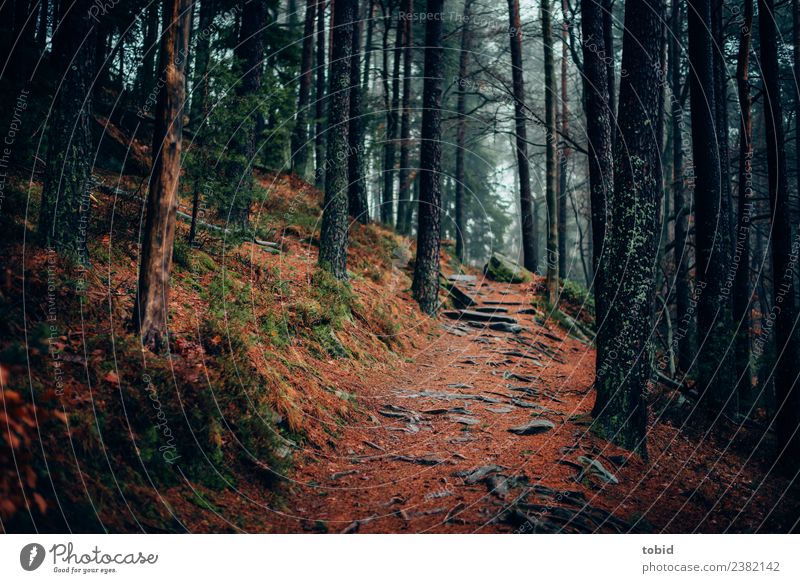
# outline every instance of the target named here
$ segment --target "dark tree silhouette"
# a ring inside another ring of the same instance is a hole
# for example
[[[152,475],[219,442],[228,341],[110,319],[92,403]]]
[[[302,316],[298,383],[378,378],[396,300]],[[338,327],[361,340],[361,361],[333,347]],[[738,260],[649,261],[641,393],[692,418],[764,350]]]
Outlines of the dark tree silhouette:
[[[464,260],[465,239],[466,233],[465,210],[465,159],[467,122],[466,115],[466,99],[467,95],[466,84],[471,46],[470,10],[471,0],[465,0],[463,12],[463,19],[461,38],[461,49],[459,57],[459,84],[457,102],[457,131],[455,155],[456,159],[455,180],[455,211],[456,243],[455,252],[459,262]]]
[[[547,299],[553,305],[557,300],[559,280],[559,271],[558,192],[557,137],[556,120],[556,105],[557,93],[554,68],[552,19],[552,0],[542,0],[541,6],[544,55],[545,95],[546,167],[545,173],[547,216],[547,257],[546,264]]]
[[[398,231],[402,234],[408,235],[411,231],[412,203],[412,192],[411,183],[412,177],[410,165],[411,141],[411,96],[412,88],[411,84],[413,57],[413,28],[411,19],[406,17],[404,27],[403,89],[400,140],[400,156],[398,204]],[[413,11],[413,0],[405,0],[405,12],[410,15]]]
[[[326,34],[325,27],[325,0],[317,0],[317,9],[316,63],[315,61],[316,75],[315,112],[316,123],[315,138],[315,185],[321,189],[325,184],[325,123],[326,95],[325,38]]]
[[[349,143],[348,162],[348,198],[349,214],[363,224],[367,224],[369,220],[369,212],[366,182],[364,178],[364,150],[365,132],[363,96],[364,90],[361,83],[361,54],[360,49],[363,18],[359,15],[352,27],[352,53],[350,73],[350,111],[348,139]]]
[[[292,137],[292,168],[295,173],[302,177],[306,176],[308,161],[308,123],[312,78],[312,70],[314,55],[314,30],[317,0],[307,0],[302,43],[300,77],[295,125]]]

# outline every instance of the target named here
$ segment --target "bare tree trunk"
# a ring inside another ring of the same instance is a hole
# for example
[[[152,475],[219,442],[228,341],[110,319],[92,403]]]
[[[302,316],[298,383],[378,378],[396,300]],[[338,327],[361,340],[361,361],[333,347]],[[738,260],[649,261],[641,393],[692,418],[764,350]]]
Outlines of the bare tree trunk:
[[[519,183],[520,215],[522,236],[523,262],[525,268],[532,272],[538,271],[538,237],[534,203],[531,189],[530,166],[527,147],[528,142],[527,135],[525,101],[525,92],[522,59],[522,28],[519,10],[519,0],[508,0],[509,10],[509,34],[512,65],[512,73],[515,113],[516,152]]]
[[[556,105],[557,93],[554,70],[552,19],[551,11],[552,5],[552,0],[542,0],[542,28],[544,51],[545,92],[546,166],[546,201],[548,214],[547,229],[547,269],[546,280],[548,301],[553,305],[557,300],[559,283],[558,212],[557,190],[558,183],[556,114]]]
[[[595,429],[612,442],[646,456],[647,409],[645,395],[652,376],[650,340],[652,331],[655,270],[658,254],[659,202],[662,185],[660,156],[661,140],[657,127],[662,95],[660,84],[661,50],[661,30],[664,14],[663,3],[652,4],[646,0],[627,0],[625,8],[622,67],[628,74],[622,77],[619,95],[619,123],[614,152],[614,192],[609,202],[610,219],[606,232],[606,255],[619,277],[605,283],[614,289],[614,301],[606,302],[604,321],[597,329],[598,358],[595,383],[597,397],[593,410]]]
[[[612,143],[615,138],[616,132],[616,117],[617,113],[616,92],[615,57],[613,21],[613,12],[614,0],[599,0],[602,2],[603,24],[604,52],[601,56],[605,61],[609,99],[609,108],[611,112],[612,120]]]
[[[731,361],[732,351],[728,350],[732,336],[732,321],[729,300],[722,287],[729,274],[730,258],[728,252],[729,224],[722,201],[721,176],[717,144],[717,111],[712,34],[712,13],[710,0],[689,0],[688,18],[693,159],[696,177],[695,186],[696,264],[698,328],[705,336],[698,339],[699,351],[696,355],[698,386],[705,407],[712,416],[728,407],[733,386],[731,375],[733,368]]]
[[[466,83],[471,47],[470,12],[471,0],[465,0],[462,21],[461,49],[459,59],[459,79],[457,105],[457,130],[455,155],[456,159],[455,194],[455,207],[456,245],[455,250],[456,256],[460,262],[464,262],[464,241],[466,229],[465,218],[465,163],[466,135],[467,126],[466,113]]]
[[[395,218],[394,182],[396,155],[396,145],[399,123],[398,111],[399,107],[399,85],[400,68],[403,40],[403,28],[398,20],[395,29],[395,43],[393,51],[390,103],[386,113],[386,134],[384,148],[384,164],[383,173],[384,189],[382,211],[382,222],[387,225],[396,225]],[[384,52],[385,58],[384,63],[387,62],[388,52]]]
[[[306,8],[301,55],[300,78],[296,118],[292,139],[292,168],[294,173],[302,177],[306,177],[308,160],[308,113],[310,102],[312,79],[312,70],[314,55],[314,30],[317,0],[306,0]]]
[[[608,268],[608,259],[604,257],[605,249],[605,231],[609,218],[611,191],[614,184],[613,133],[607,70],[602,55],[609,53],[604,49],[603,21],[602,9],[595,0],[581,0],[583,50],[584,92],[587,126],[587,141],[590,187],[592,259],[594,278],[595,313],[598,330],[604,325],[605,295],[613,298],[613,293],[605,283],[605,273]],[[601,358],[598,351],[598,363]]]
[[[411,129],[411,85],[413,50],[413,28],[411,19],[407,17],[404,23],[404,55],[403,90],[400,140],[400,159],[398,205],[398,231],[402,234],[409,235],[411,230],[412,192],[410,181],[412,176],[410,167]],[[411,14],[413,10],[413,0],[406,0],[405,9],[407,14]]]
[[[89,15],[90,1],[78,0],[74,4],[60,3],[56,31],[53,41],[53,60],[60,83],[54,99],[54,104],[48,120],[48,148],[38,228],[39,234],[57,250],[75,255],[81,263],[88,263],[86,233],[91,206],[89,197],[90,193],[93,149],[90,123],[92,107],[92,83],[94,72],[93,47],[92,43],[94,26]]]
[[[560,277],[565,278],[567,273],[567,241],[568,237],[567,222],[567,177],[569,149],[566,143],[569,127],[569,104],[567,88],[567,74],[569,25],[565,17],[562,26],[561,84],[560,124],[561,138],[558,143],[559,177],[558,209],[559,233],[559,271]],[[563,14],[567,15],[568,5],[568,0],[562,0],[562,6]]]
[[[752,39],[753,11],[753,0],[743,0],[743,15],[740,24],[740,41],[737,59],[737,87],[740,110],[738,182],[738,228],[736,234],[736,251],[739,257],[734,284],[734,317],[738,322],[738,332],[736,338],[736,372],[738,381],[740,406],[752,400],[752,373],[750,365],[751,352],[750,345],[751,322],[750,245],[751,218],[753,213],[752,162],[753,156],[752,133],[752,102],[749,83],[749,64]]]
[[[137,293],[132,320],[140,335],[143,346],[159,350],[166,344],[170,279],[175,228],[182,144],[182,118],[185,95],[185,56],[188,50],[188,35],[192,10],[191,0],[165,0],[162,18],[162,33],[159,64],[163,82],[157,98],[153,144],[153,167],[150,178]]]
[[[444,69],[442,38],[443,0],[427,0],[427,13],[434,16],[426,21],[423,103],[423,114],[421,134],[420,170],[419,189],[417,250],[412,288],[413,295],[423,312],[434,316],[438,308],[440,234],[441,224],[441,106]]]
[[[320,242],[319,265],[340,280],[347,279],[346,261],[347,256],[348,204],[348,167],[350,92],[351,64],[352,60],[353,22],[356,11],[356,0],[336,0],[334,3],[332,49],[328,96],[328,121],[327,154],[328,163],[325,175],[325,197]]]
[[[777,405],[776,426],[779,444],[779,461],[793,474],[800,466],[800,388],[797,383],[800,376],[800,327],[797,320],[797,291],[795,281],[797,266],[797,242],[792,240],[791,205],[788,187],[780,81],[775,13],[773,0],[759,0],[758,4],[762,70],[764,85],[764,102],[766,129],[766,142],[772,222],[773,305],[770,315],[774,317],[776,348],[775,380]]]
[[[326,88],[325,75],[326,68],[325,63],[325,0],[317,0],[317,14],[316,75],[315,114],[316,120],[315,143],[315,185],[321,190],[325,184],[325,95]]]
[[[365,127],[363,117],[363,91],[361,83],[361,53],[360,49],[363,20],[359,12],[356,0],[356,11],[357,17],[352,27],[352,53],[350,73],[350,106],[348,138],[349,142],[348,161],[348,173],[349,177],[348,192],[348,198],[349,214],[361,223],[366,225],[369,221],[369,212],[366,183],[364,177],[364,153]]]

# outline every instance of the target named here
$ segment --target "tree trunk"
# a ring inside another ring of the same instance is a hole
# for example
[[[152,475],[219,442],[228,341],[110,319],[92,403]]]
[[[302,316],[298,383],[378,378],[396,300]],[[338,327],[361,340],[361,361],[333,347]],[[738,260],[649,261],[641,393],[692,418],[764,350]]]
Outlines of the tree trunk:
[[[444,66],[442,39],[443,0],[427,0],[427,14],[435,16],[426,21],[423,102],[423,115],[421,131],[420,169],[419,188],[417,250],[412,291],[423,312],[434,316],[438,307],[440,234],[441,222],[441,107]]]
[[[605,232],[609,214],[609,203],[614,182],[614,169],[612,131],[613,115],[611,111],[607,71],[602,55],[609,53],[604,49],[603,21],[602,9],[595,0],[581,0],[583,46],[584,94],[587,125],[587,140],[591,211],[592,262],[594,274],[595,315],[598,329],[604,326],[605,302],[604,295],[610,291],[605,284],[605,273],[608,269],[608,261],[605,257]]]
[[[169,286],[175,229],[182,142],[182,118],[185,93],[185,59],[188,49],[188,34],[191,16],[191,0],[165,0],[162,17],[163,33],[161,39],[159,70],[164,81],[157,98],[153,144],[153,166],[149,184],[145,225],[142,238],[142,246],[137,295],[132,320],[140,335],[143,346],[159,351],[166,343],[169,296]]]
[[[557,155],[556,108],[557,93],[554,70],[553,40],[552,25],[552,0],[542,0],[542,28],[544,52],[545,93],[546,166],[546,202],[548,215],[547,226],[547,270],[546,274],[547,296],[549,302],[554,305],[557,301],[559,281],[559,263],[558,202],[557,198],[558,178]]]
[[[509,12],[509,31],[515,115],[516,153],[519,184],[520,214],[524,267],[532,272],[538,272],[538,236],[533,197],[531,191],[530,162],[528,158],[524,79],[522,60],[522,28],[519,9],[519,0],[508,0]]]
[[[317,8],[316,67],[316,95],[315,114],[316,120],[315,143],[315,187],[322,189],[325,184],[325,139],[325,93],[326,89],[325,74],[325,0],[318,0]]]
[[[456,162],[455,179],[455,225],[456,229],[455,238],[456,242],[455,253],[459,262],[464,262],[464,240],[466,231],[465,216],[465,159],[467,120],[465,115],[466,111],[466,84],[471,46],[470,13],[471,0],[465,0],[463,12],[461,44],[461,50],[459,56],[459,78],[458,82],[456,148],[455,153]]]
[[[773,305],[770,316],[774,317],[776,348],[775,380],[777,405],[776,426],[779,444],[779,461],[793,474],[800,465],[800,388],[797,381],[800,376],[800,328],[797,321],[797,293],[795,281],[798,246],[797,239],[792,240],[791,205],[788,187],[780,82],[776,25],[773,0],[758,0],[761,59],[764,87],[763,94],[765,114],[766,142],[772,222]]]
[[[394,176],[396,145],[398,126],[399,90],[400,59],[403,40],[403,28],[398,20],[396,24],[395,39],[393,54],[393,68],[391,82],[390,102],[386,112],[386,132],[384,148],[383,185],[383,203],[381,207],[381,221],[388,226],[394,224],[395,203],[394,196]],[[386,66],[388,53],[384,51],[384,63]],[[385,82],[384,89],[388,88],[389,84]]]
[[[308,123],[312,77],[312,69],[314,54],[314,29],[317,0],[306,0],[306,8],[301,55],[300,83],[298,93],[297,114],[292,139],[292,168],[294,173],[301,177],[306,178],[308,159]]]
[[[356,0],[335,0],[334,5],[332,46],[328,96],[327,167],[325,173],[325,197],[321,231],[319,259],[320,266],[330,272],[337,280],[347,280],[346,264],[347,254],[348,206],[348,166],[350,91],[351,64],[352,60],[353,22],[356,11]]]
[[[398,207],[398,231],[402,234],[406,235],[410,234],[410,228],[412,191],[410,183],[411,177],[410,161],[411,137],[411,84],[413,57],[413,28],[411,18],[406,18],[404,22],[404,60],[402,109],[400,137],[400,157]],[[413,0],[405,0],[405,12],[410,15],[413,11]],[[468,4],[472,0],[466,0]]]
[[[360,49],[363,20],[359,14],[352,27],[352,53],[350,73],[350,97],[349,132],[348,173],[349,177],[348,196],[349,214],[363,224],[367,224],[369,220],[369,212],[366,182],[364,178],[364,158],[365,126],[363,116],[363,91],[361,81],[361,58]]]
[[[729,223],[723,206],[719,152],[717,146],[717,112],[712,34],[711,0],[690,0],[688,12],[690,77],[693,160],[695,170],[696,296],[698,329],[706,336],[698,338],[699,351],[696,355],[698,387],[705,409],[713,416],[727,407],[733,389],[731,373],[733,369],[728,348],[732,338],[732,324],[729,298],[722,287],[729,274],[730,258],[728,254]]]
[[[676,338],[678,357],[678,365],[683,373],[688,373],[691,367],[694,354],[693,343],[695,328],[694,314],[690,307],[691,286],[689,276],[688,220],[690,213],[690,207],[684,186],[683,143],[684,112],[681,100],[682,84],[681,60],[682,40],[682,0],[672,0],[670,48],[670,68],[672,99],[672,115],[671,119],[672,143],[673,201],[675,217],[674,226],[674,243],[673,247],[675,268]]]
[[[567,87],[568,32],[569,25],[565,17],[562,26],[561,84],[560,122],[561,138],[558,142],[559,177],[558,210],[558,220],[559,242],[558,246],[559,262],[559,271],[560,277],[565,278],[567,273],[567,238],[568,233],[567,226],[567,177],[569,149],[566,144],[569,126],[569,105]],[[562,10],[565,16],[568,12],[568,0],[562,0]]]
[[[738,257],[734,285],[734,317],[738,322],[735,351],[736,357],[736,373],[738,381],[740,406],[752,403],[752,373],[750,365],[751,352],[750,345],[751,322],[750,245],[751,219],[754,211],[752,169],[753,150],[752,139],[752,102],[749,83],[749,63],[752,38],[753,12],[753,0],[743,0],[743,19],[740,23],[740,41],[737,59],[737,87],[740,110],[738,182],[738,228],[736,234],[736,253]]]
[[[593,410],[596,430],[612,442],[646,456],[647,413],[645,396],[651,377],[650,337],[652,330],[655,269],[658,256],[659,202],[662,185],[660,157],[661,139],[656,130],[662,94],[660,86],[661,28],[664,15],[663,3],[653,4],[643,0],[628,0],[625,7],[622,67],[628,74],[621,78],[618,109],[626,114],[620,117],[614,152],[614,190],[608,205],[610,213],[604,256],[615,270],[614,299],[605,305],[605,320],[597,330],[598,357],[595,384],[597,397]]]
[[[609,99],[609,107],[612,119],[612,143],[615,138],[616,132],[616,116],[617,110],[616,95],[615,54],[614,42],[613,19],[613,12],[614,0],[601,0],[602,4],[604,48],[604,52],[601,56],[605,61]]]
[[[92,84],[94,78],[93,41],[94,24],[89,15],[90,0],[78,0],[73,4],[61,2],[59,6],[58,24],[53,42],[53,59],[56,77],[60,82],[48,123],[48,150],[38,228],[40,234],[58,251],[75,255],[81,263],[88,263],[86,233],[91,206],[90,197],[92,161],[94,155],[91,132]]]

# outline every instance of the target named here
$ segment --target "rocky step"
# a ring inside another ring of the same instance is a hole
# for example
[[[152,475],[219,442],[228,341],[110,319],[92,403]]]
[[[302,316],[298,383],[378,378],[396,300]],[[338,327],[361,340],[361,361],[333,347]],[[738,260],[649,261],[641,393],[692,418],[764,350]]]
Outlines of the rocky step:
[[[451,319],[482,323],[495,323],[518,324],[517,320],[509,316],[495,313],[488,313],[471,310],[456,310],[454,311],[448,311],[444,312],[444,315]]]

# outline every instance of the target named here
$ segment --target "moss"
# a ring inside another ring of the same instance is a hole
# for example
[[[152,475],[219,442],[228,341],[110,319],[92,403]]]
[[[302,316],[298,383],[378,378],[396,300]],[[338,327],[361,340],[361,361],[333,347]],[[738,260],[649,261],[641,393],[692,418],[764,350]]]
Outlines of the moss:
[[[499,253],[494,253],[484,268],[484,272],[486,276],[495,281],[509,283],[522,283],[532,281],[532,274],[514,261],[507,257]]]

